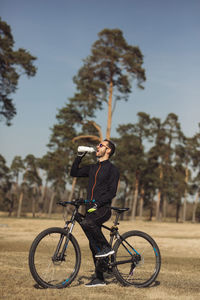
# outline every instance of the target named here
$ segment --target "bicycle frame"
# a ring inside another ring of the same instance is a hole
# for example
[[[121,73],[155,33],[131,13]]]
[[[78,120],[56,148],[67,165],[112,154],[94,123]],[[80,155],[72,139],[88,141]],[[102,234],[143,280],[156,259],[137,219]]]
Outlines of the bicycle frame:
[[[135,262],[132,260],[135,259],[136,254],[138,257],[138,259],[140,259],[140,255],[137,251],[137,250],[132,247],[119,233],[118,228],[119,222],[120,212],[117,212],[116,215],[114,222],[113,223],[115,224],[111,227],[109,227],[105,225],[102,225],[102,229],[103,228],[109,231],[110,231],[110,244],[112,248],[114,237],[117,239],[121,239],[123,241],[127,244],[127,246],[123,243],[122,245],[131,256],[132,257],[128,260],[119,261],[116,263],[111,263],[110,266],[112,266],[112,267],[119,264],[123,264],[131,262]],[[76,220],[75,219],[76,216],[78,212],[79,206],[74,204],[75,208],[72,214],[70,221],[66,221],[64,228],[64,229],[68,230],[68,233],[71,234],[75,225]],[[66,240],[61,255],[62,258],[64,255],[64,253],[67,247],[68,240]],[[126,247],[129,246],[133,251],[133,253]],[[59,242],[60,246],[61,246],[63,239]],[[64,202],[67,204],[72,204],[69,202]],[[84,216],[79,213],[83,218]],[[71,223],[71,225],[69,228],[69,224]],[[56,253],[58,253],[57,251],[56,249]],[[58,248],[59,250],[59,245]]]

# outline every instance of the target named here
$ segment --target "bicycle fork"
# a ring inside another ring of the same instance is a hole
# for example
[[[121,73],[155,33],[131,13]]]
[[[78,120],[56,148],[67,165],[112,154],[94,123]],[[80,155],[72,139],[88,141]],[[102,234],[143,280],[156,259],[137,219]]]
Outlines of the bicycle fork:
[[[52,258],[53,263],[54,262],[59,261],[64,261],[65,259],[65,252],[67,248],[69,241],[69,237],[72,232],[73,228],[74,228],[75,222],[73,221],[74,222],[66,222],[64,229],[67,231],[66,241],[65,239],[64,245],[63,242],[65,235],[63,234],[61,234],[59,241],[54,254]],[[68,227],[69,223],[71,223],[70,229],[69,227]],[[61,248],[62,244],[63,244],[62,251]],[[61,249],[61,252],[60,251]]]

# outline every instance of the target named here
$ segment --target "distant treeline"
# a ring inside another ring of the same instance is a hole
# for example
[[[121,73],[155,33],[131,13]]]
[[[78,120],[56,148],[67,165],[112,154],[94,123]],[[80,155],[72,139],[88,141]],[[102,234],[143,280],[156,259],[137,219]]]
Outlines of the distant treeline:
[[[120,179],[117,196],[112,203],[122,207],[127,206],[131,208],[126,217],[133,220],[137,217],[160,220],[165,220],[170,217],[183,222],[187,220],[196,221],[200,218],[199,196],[200,176],[200,133],[196,134],[192,137],[186,137],[181,130],[176,114],[169,114],[163,122],[157,118],[151,118],[148,114],[140,112],[138,116],[138,122],[120,125],[117,129],[118,137],[112,138],[116,145],[116,152],[112,159],[113,163],[120,169]],[[80,140],[72,142],[75,136],[65,140],[65,144],[61,144],[61,138],[59,142],[59,147],[53,147],[52,140],[56,137],[52,135],[49,147],[51,150],[41,158],[37,158],[30,154],[23,159],[19,156],[15,156],[9,168],[4,158],[0,155],[0,210],[9,211],[9,215],[15,215],[19,216],[31,211],[33,216],[58,212],[55,204],[58,199],[72,199],[80,197],[86,198],[87,178],[72,179],[69,175],[71,166],[79,144],[91,145],[95,146],[96,142],[86,137]],[[83,159],[83,163],[94,163],[96,157],[90,154]]]

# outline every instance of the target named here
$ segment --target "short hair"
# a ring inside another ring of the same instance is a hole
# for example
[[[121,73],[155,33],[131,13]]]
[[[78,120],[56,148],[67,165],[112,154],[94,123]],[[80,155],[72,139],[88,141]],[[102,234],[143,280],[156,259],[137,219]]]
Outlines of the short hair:
[[[110,158],[114,153],[115,151],[115,146],[113,142],[107,139],[104,139],[104,142],[105,140],[108,144],[108,146],[111,150],[110,154],[109,155]]]

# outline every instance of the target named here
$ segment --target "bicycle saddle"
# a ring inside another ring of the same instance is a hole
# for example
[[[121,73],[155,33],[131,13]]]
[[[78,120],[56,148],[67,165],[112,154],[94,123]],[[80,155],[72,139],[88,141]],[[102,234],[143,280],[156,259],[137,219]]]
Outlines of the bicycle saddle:
[[[129,210],[129,208],[121,208],[115,207],[111,207],[111,209],[112,209],[118,212],[118,213],[122,213]]]

